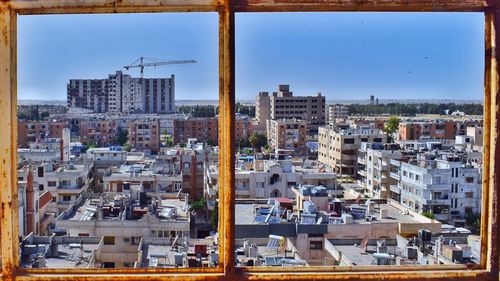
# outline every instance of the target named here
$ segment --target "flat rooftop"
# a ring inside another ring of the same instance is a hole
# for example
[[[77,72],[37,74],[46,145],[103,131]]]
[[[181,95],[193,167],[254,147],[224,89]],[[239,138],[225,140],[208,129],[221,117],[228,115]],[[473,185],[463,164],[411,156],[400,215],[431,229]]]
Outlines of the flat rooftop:
[[[46,264],[45,268],[85,268],[89,266],[89,262],[91,262],[92,253],[99,248],[100,244],[96,243],[95,244],[89,243],[71,243],[67,244],[58,244],[57,246],[58,256],[49,256],[45,258]],[[27,248],[32,248],[27,251],[31,252],[33,250],[37,252],[31,254],[29,260],[22,259],[21,267],[28,268],[33,268],[33,261],[36,260],[36,256],[40,255],[48,249],[49,245],[47,244],[32,244],[24,246]]]

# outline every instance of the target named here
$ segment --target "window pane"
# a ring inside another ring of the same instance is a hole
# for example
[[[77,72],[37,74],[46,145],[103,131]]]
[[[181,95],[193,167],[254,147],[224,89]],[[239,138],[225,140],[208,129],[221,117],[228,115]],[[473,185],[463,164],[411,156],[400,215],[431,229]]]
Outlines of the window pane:
[[[19,143],[18,183],[22,268],[139,268],[216,267],[218,262],[217,193],[210,189],[206,177],[217,183],[217,174],[210,174],[210,165],[217,165],[217,123],[215,116],[218,92],[218,15],[213,13],[179,14],[153,14],[24,16],[19,16],[19,99],[18,103]],[[204,132],[193,134],[194,125],[179,127],[180,122],[193,122],[198,98],[210,100],[211,120],[195,125]]]
[[[254,266],[411,265],[480,263],[479,216],[481,205],[484,39],[484,14],[462,13],[453,14],[431,13],[310,13],[244,14],[236,16],[236,75],[237,115],[252,117],[253,133],[237,142],[236,168],[235,173],[237,266]]]

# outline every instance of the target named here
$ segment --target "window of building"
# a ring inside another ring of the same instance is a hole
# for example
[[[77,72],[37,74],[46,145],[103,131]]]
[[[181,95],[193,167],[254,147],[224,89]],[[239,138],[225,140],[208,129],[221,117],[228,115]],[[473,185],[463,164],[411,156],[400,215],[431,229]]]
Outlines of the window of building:
[[[309,245],[309,249],[314,250],[322,250],[323,245],[323,241],[310,241]]]
[[[104,245],[115,245],[115,236],[105,236],[104,235],[103,240]]]

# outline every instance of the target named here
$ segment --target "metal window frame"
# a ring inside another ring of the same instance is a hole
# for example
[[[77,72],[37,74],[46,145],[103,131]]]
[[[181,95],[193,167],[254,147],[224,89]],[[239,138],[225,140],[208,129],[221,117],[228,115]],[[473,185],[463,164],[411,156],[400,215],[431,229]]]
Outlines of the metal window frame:
[[[401,280],[499,280],[500,224],[499,191],[500,171],[500,146],[497,142],[500,122],[500,93],[499,89],[500,53],[494,48],[500,45],[500,36],[495,36],[500,29],[500,5],[497,0],[152,0],[91,0],[81,1],[59,0],[2,0],[0,4],[0,127],[6,130],[0,138],[0,235],[2,265],[1,280],[158,280],[167,278],[176,280]],[[407,266],[353,267],[261,268],[235,268],[234,215],[235,210],[233,185],[235,177],[234,173],[235,89],[235,12],[292,12],[296,11],[312,12],[331,11],[378,11],[451,12],[485,12],[485,56],[484,147],[483,196],[481,234],[481,264],[477,266],[460,265],[454,266],[425,266],[413,267]],[[63,269],[28,270],[19,268],[18,245],[17,178],[17,113],[17,15],[34,14],[126,13],[139,12],[219,12],[219,114],[220,178],[219,206],[220,264],[219,268],[143,269],[101,269],[97,270]]]

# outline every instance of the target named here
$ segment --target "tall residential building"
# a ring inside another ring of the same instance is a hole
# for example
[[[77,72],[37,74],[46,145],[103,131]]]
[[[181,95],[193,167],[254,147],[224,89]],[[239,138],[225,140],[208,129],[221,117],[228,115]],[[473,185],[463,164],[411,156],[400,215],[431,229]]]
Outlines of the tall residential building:
[[[18,145],[23,148],[29,147],[29,142],[39,142],[49,138],[61,138],[62,136],[63,129],[68,128],[68,123],[65,121],[52,120],[48,121],[21,121],[21,119],[18,123]]]
[[[318,126],[325,124],[325,96],[322,96],[320,92],[315,96],[293,96],[293,93],[289,89],[289,85],[278,85],[278,91],[270,95],[266,92],[262,92],[257,96],[256,109],[256,117],[260,125],[261,124],[265,124],[266,120],[291,119],[300,119],[309,122],[308,129],[308,134],[312,135],[316,135]]]
[[[337,129],[332,126],[326,126],[322,127],[319,127],[319,133],[318,142],[319,146],[318,151],[318,161],[324,164],[326,169],[334,172],[339,175],[356,177],[358,170],[358,153],[362,142],[378,143],[382,144],[387,142],[387,135],[380,130],[376,129]]]
[[[71,79],[67,86],[67,103],[68,107],[76,107],[89,109],[95,112],[147,113],[171,113],[175,111],[175,78],[173,74],[170,78],[134,78],[117,70],[116,74],[111,74],[105,79]]]

